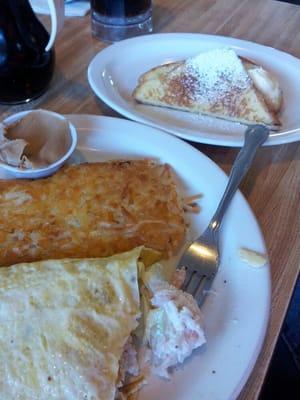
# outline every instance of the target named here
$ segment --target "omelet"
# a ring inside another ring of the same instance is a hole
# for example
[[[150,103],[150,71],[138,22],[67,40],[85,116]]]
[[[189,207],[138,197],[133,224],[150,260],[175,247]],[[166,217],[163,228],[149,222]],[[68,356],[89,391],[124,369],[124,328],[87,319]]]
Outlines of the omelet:
[[[165,258],[177,252],[184,240],[187,226],[185,218],[184,205],[176,184],[174,175],[169,165],[158,163],[152,160],[143,159],[131,161],[116,161],[65,166],[51,177],[37,180],[0,180],[0,266],[50,259],[104,257],[132,249],[142,244],[162,253]]]
[[[141,247],[121,255],[102,259],[76,259],[54,260],[21,264],[0,268],[0,398],[4,400],[114,400],[117,390],[116,386],[119,372],[119,363],[126,343],[132,331],[137,327],[140,310],[138,279],[138,265],[141,253]]]
[[[165,269],[159,262],[161,255],[151,249],[140,247],[127,252],[105,258],[51,260],[22,264],[0,268],[0,398],[7,400],[132,400],[147,381],[147,375],[154,373],[167,379],[171,378],[169,368],[183,362],[194,350],[205,343],[202,315],[193,297],[167,282]]]

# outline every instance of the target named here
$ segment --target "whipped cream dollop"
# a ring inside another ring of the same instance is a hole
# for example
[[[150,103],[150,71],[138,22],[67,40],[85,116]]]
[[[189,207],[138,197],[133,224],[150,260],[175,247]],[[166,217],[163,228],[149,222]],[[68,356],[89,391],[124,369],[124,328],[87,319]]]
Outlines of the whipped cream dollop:
[[[257,67],[249,68],[248,73],[252,80],[255,86],[262,94],[265,100],[274,111],[278,112],[281,106],[282,98],[282,93],[278,81],[269,73],[261,67]]]

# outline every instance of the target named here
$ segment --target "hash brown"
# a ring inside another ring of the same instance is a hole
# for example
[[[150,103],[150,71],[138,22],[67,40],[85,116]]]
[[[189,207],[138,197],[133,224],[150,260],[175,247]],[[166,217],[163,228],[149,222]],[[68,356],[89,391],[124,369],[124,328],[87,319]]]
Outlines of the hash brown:
[[[143,159],[131,161],[116,161],[65,166],[53,176],[38,180],[20,180],[0,181],[0,266],[50,259],[99,257],[108,256],[128,250],[140,245],[145,245],[162,252],[164,257],[174,254],[182,243],[186,230],[183,206],[169,165]]]

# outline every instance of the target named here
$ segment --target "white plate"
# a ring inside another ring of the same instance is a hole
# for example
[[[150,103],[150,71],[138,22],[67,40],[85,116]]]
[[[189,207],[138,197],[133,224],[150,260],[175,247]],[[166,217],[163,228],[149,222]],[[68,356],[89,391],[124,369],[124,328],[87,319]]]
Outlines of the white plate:
[[[237,396],[247,379],[259,353],[265,333],[269,314],[270,292],[270,278],[268,265],[260,269],[255,269],[241,262],[237,255],[238,248],[243,245],[266,254],[264,242],[255,218],[243,196],[239,192],[234,199],[223,226],[222,263],[214,285],[215,294],[209,296],[203,309],[206,323],[207,346],[195,353],[183,366],[175,371],[170,382],[153,378],[141,393],[139,400],[183,400],[232,400]],[[200,203],[202,210],[200,214],[191,219],[191,236],[197,237],[205,227],[214,211],[226,185],[227,177],[212,161],[191,146],[176,138],[150,127],[119,119],[104,117],[71,116],[70,120],[78,130],[79,160],[85,159],[91,161],[124,158],[154,157],[171,165],[179,177],[182,191],[186,194],[193,194],[201,192],[204,196]]]
[[[175,370],[170,381],[166,381],[153,377],[140,393],[139,400],[231,400],[237,397],[250,374],[261,348],[265,334],[269,315],[270,295],[270,282],[269,265],[256,269],[242,262],[236,254],[241,245],[266,254],[264,241],[255,218],[243,196],[238,192],[234,198],[223,225],[221,266],[214,283],[213,292],[209,294],[203,307],[206,329],[207,345],[197,351],[180,367]],[[227,177],[218,166],[196,149],[177,138],[147,126],[116,118],[72,115],[68,117],[77,129],[78,137],[78,147],[72,157],[74,162],[97,161],[125,158],[153,157],[172,166],[179,178],[179,185],[184,194],[204,193],[200,202],[201,214],[191,217],[191,236],[196,237],[203,231],[214,211],[226,185]],[[176,258],[170,261],[176,266]]]
[[[300,140],[300,114],[299,110],[300,98],[300,60],[290,55],[269,47],[250,42],[227,37],[197,34],[157,34],[133,38],[111,45],[96,55],[90,64],[88,70],[88,80],[95,94],[116,111],[125,116],[136,121],[156,127],[188,140],[203,143],[228,146],[240,146],[243,142],[243,134],[245,126],[223,120],[165,108],[137,104],[132,97],[132,93],[137,84],[139,76],[151,68],[161,64],[187,58],[205,50],[226,45],[231,47],[240,55],[253,60],[272,73],[278,80],[283,91],[284,102],[282,113],[282,127],[280,132],[273,132],[265,145],[271,145],[287,143]]]

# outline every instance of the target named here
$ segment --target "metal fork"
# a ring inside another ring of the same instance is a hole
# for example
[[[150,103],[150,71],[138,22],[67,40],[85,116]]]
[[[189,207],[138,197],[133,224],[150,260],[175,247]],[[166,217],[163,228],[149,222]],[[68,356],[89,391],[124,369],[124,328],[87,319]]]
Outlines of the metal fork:
[[[255,125],[247,128],[245,134],[244,144],[237,156],[231,171],[226,189],[216,211],[204,233],[186,249],[177,267],[185,267],[186,271],[186,277],[182,289],[193,295],[200,306],[203,301],[207,292],[210,288],[214,278],[218,270],[220,262],[219,235],[222,220],[231,201],[239,185],[249,169],[251,165],[257,150],[265,141],[268,137],[269,133],[269,129],[262,125]]]

